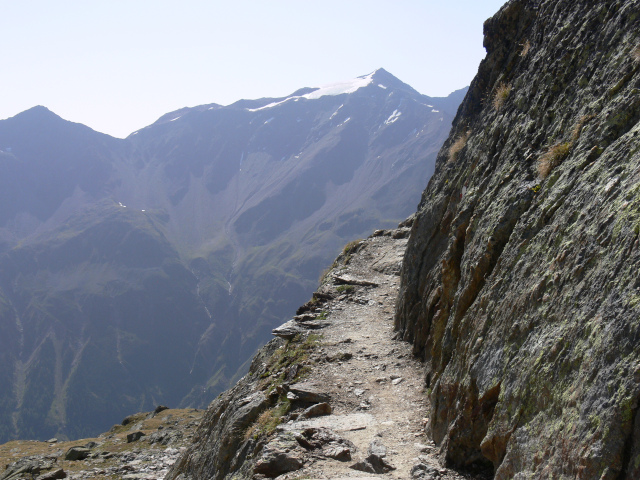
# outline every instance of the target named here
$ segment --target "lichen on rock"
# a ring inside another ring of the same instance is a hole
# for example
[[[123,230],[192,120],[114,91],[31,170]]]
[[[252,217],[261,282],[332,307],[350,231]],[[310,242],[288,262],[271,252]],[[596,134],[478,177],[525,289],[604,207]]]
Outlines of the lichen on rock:
[[[456,117],[450,137],[441,150],[436,171],[422,197],[405,256],[395,322],[403,338],[414,343],[414,352],[426,360],[426,376],[431,392],[430,433],[450,466],[486,468],[495,472],[495,478],[559,478],[628,479],[640,477],[640,418],[637,414],[640,395],[640,253],[640,68],[632,53],[640,42],[640,1],[598,1],[512,0],[484,24],[486,56]],[[539,177],[536,162],[556,145],[568,145],[554,160],[546,178]],[[491,94],[500,84],[512,87],[498,110],[491,103]],[[465,147],[449,162],[450,147],[462,134],[467,136]]]

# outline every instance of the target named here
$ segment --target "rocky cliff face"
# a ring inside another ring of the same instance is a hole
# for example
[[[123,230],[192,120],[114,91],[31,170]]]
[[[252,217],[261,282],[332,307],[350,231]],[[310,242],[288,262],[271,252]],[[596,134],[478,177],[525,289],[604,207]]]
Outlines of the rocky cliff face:
[[[640,1],[539,1],[513,0],[484,24],[486,56],[456,117],[452,133],[439,154],[436,171],[422,197],[405,256],[395,325],[424,360],[432,407],[428,429],[448,464],[463,467],[478,465],[494,470],[496,478],[553,478],[628,479],[640,478],[640,418],[637,414],[640,391],[640,247]]]

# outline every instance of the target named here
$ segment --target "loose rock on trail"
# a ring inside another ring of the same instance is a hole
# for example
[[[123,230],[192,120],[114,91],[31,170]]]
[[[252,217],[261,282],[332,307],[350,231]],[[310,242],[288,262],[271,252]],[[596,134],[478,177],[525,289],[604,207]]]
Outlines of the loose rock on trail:
[[[325,325],[319,330],[310,328],[310,332],[322,335],[318,346],[311,355],[312,368],[303,381],[303,387],[315,390],[330,398],[331,414],[311,418],[301,415],[278,426],[275,438],[270,441],[258,463],[267,461],[275,449],[287,450],[287,436],[291,434],[298,440],[288,444],[288,455],[296,460],[287,474],[259,467],[256,473],[281,480],[303,478],[314,479],[423,478],[446,479],[475,478],[442,467],[437,458],[435,445],[425,436],[425,427],[428,421],[428,396],[424,386],[422,364],[413,357],[408,343],[394,339],[393,315],[398,289],[400,268],[406,244],[407,228],[393,231],[380,231],[351,248],[351,252],[326,275],[314,298],[323,299],[312,311]],[[313,443],[313,435],[324,435],[326,441]],[[294,395],[300,384],[293,384],[288,387]],[[312,323],[308,313],[305,322]]]

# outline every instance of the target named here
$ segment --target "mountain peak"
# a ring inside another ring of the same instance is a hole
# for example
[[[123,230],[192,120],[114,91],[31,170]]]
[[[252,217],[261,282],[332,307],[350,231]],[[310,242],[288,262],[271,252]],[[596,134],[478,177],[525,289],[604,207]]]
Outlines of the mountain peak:
[[[62,118],[50,110],[46,106],[38,105],[19,113],[12,118],[18,119],[39,120],[63,120]]]
[[[418,93],[414,88],[407,84],[403,82],[392,74],[383,68],[379,68],[370,75],[373,81],[377,85],[381,85],[395,89],[405,90],[414,93]]]
[[[383,68],[380,68],[368,74],[357,77],[349,80],[341,81],[310,88],[309,87],[300,89],[289,96],[275,99],[271,98],[258,101],[240,101],[238,104],[247,105],[248,102],[252,105],[256,102],[260,102],[257,107],[246,109],[250,111],[257,111],[277,106],[289,101],[293,100],[297,101],[301,99],[314,100],[326,96],[336,96],[346,94],[351,94],[359,90],[372,84],[386,88],[390,87],[410,92],[414,94],[418,94],[418,92],[410,86],[401,81]],[[264,104],[265,100],[270,103]]]

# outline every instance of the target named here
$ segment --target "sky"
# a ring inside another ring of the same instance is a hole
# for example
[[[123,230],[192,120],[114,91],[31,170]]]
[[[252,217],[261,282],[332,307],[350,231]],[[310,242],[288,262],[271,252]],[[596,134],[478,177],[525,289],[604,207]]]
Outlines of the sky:
[[[442,97],[469,84],[486,52],[482,46],[482,23],[500,9],[504,0],[268,0],[19,0],[0,0],[0,120],[41,104],[67,120],[82,123],[98,131],[122,138],[154,121],[162,115],[183,107],[212,103],[227,105],[244,98],[284,97],[298,89],[346,80],[383,68],[425,95]]]

